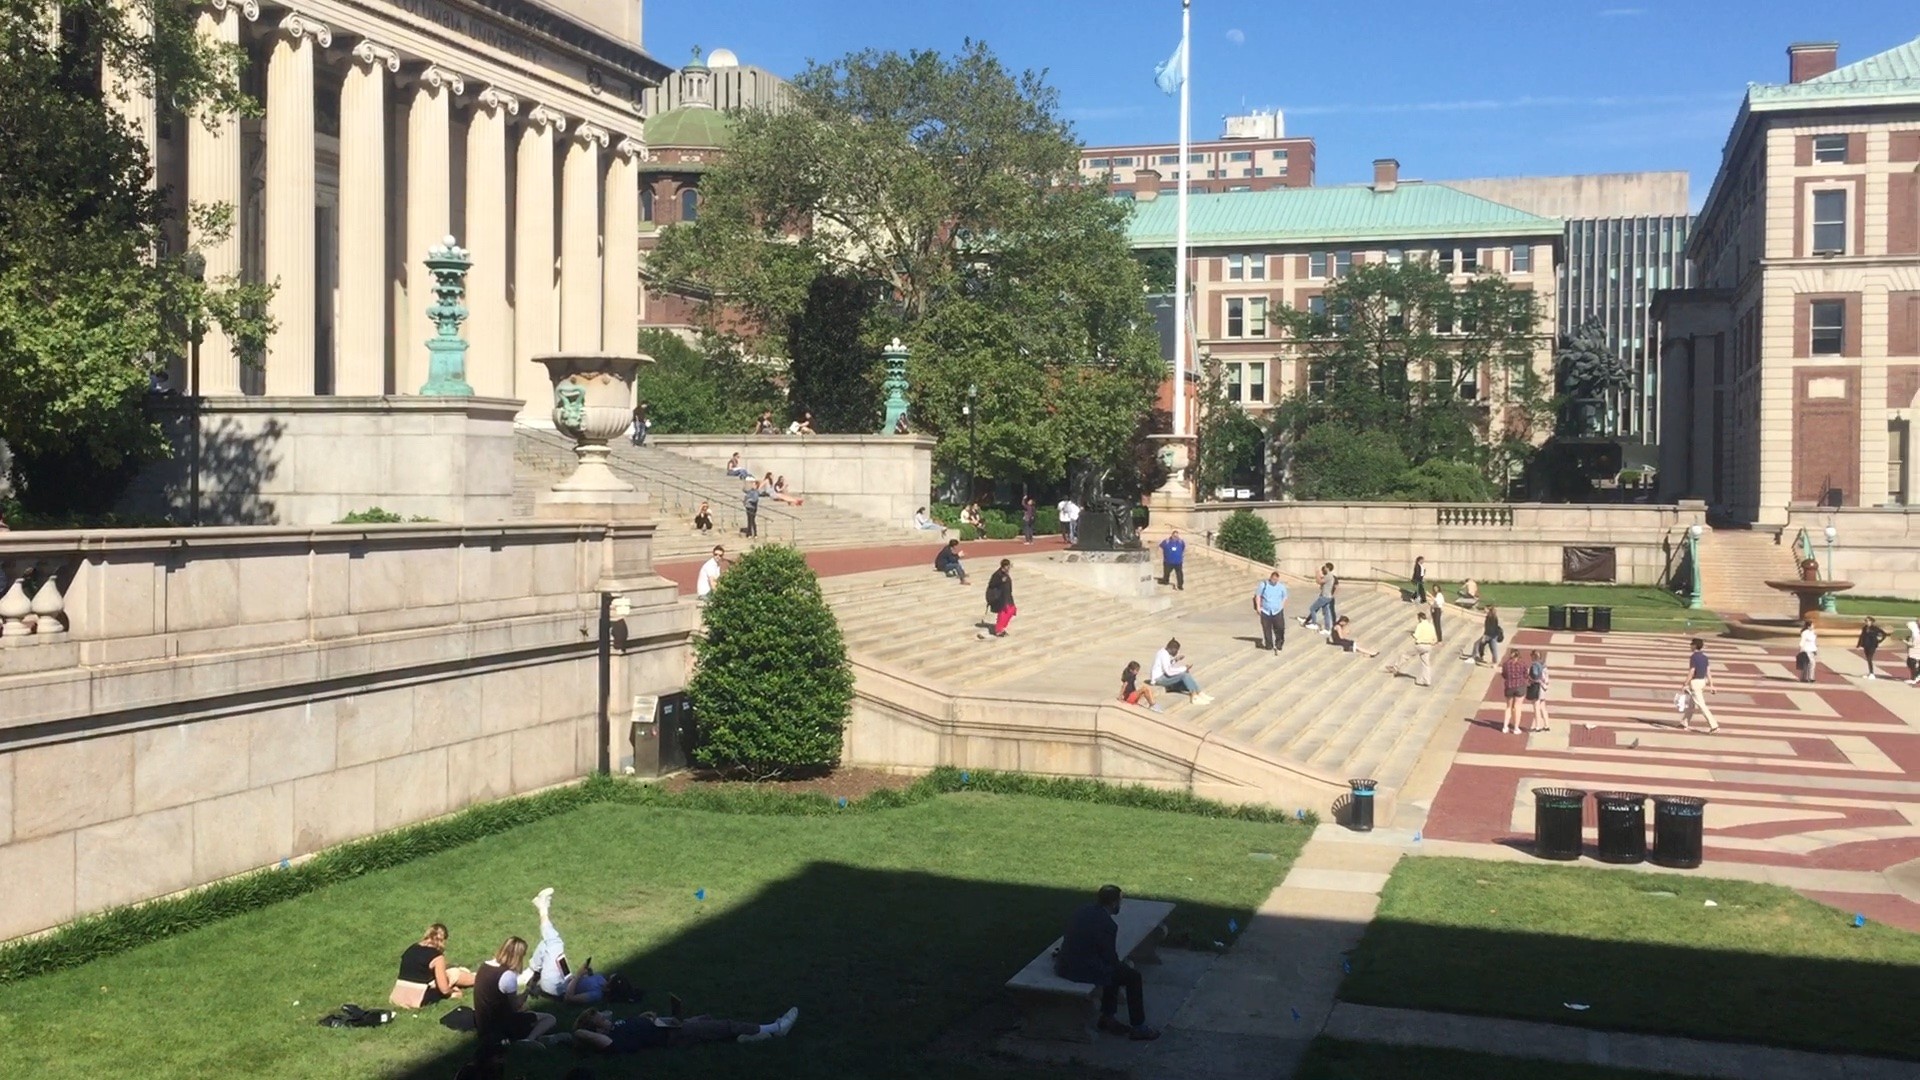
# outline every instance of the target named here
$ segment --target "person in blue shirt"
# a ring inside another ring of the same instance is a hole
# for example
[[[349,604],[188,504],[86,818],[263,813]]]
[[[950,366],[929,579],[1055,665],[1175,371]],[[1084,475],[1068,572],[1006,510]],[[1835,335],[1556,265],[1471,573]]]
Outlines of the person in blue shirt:
[[[1265,582],[1261,583],[1257,588],[1253,603],[1260,620],[1262,635],[1262,648],[1269,650],[1277,655],[1284,645],[1286,618],[1285,607],[1288,597],[1288,590],[1278,571],[1274,571]]]
[[[1163,574],[1160,584],[1167,585],[1170,579],[1176,582],[1176,589],[1184,591],[1184,575],[1183,568],[1185,544],[1176,528],[1160,544],[1163,560]]]
[[[1132,1039],[1144,1041],[1157,1038],[1160,1032],[1147,1026],[1141,974],[1117,955],[1118,914],[1123,892],[1117,885],[1104,885],[1099,890],[1095,901],[1078,908],[1070,919],[1055,958],[1055,973],[1068,981],[1092,984],[1102,989],[1100,1028],[1104,1031],[1128,1034]],[[1130,1026],[1124,1026],[1117,1020],[1118,994],[1124,988],[1127,994]]]

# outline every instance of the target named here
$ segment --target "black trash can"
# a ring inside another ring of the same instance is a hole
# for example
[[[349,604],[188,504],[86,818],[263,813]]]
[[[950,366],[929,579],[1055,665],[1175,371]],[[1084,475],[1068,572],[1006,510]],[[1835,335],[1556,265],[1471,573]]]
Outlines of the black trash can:
[[[1650,858],[1653,863],[1666,867],[1688,869],[1698,867],[1702,861],[1704,809],[1707,800],[1695,797],[1671,795],[1654,795],[1654,840]]]
[[[1536,856],[1544,859],[1569,860],[1578,859],[1582,850],[1582,817],[1586,792],[1578,789],[1550,788],[1536,788],[1532,790],[1536,800],[1536,835],[1534,849]]]
[[[1567,608],[1562,605],[1549,605],[1548,610],[1548,627],[1550,631],[1565,631],[1567,627]]]
[[[1645,805],[1648,795],[1641,793],[1611,791],[1594,793],[1598,831],[1598,859],[1611,863],[1639,863],[1646,858],[1646,828]]]
[[[1568,605],[1568,629],[1572,631],[1587,631],[1590,627],[1592,609],[1584,605]]]
[[[1371,831],[1374,824],[1374,800],[1376,781],[1372,779],[1351,779],[1349,782],[1351,790],[1349,817],[1350,827],[1355,831]]]
[[[1592,609],[1592,629],[1596,632],[1606,633],[1611,631],[1612,627],[1611,623],[1612,613],[1610,606],[1597,606]]]

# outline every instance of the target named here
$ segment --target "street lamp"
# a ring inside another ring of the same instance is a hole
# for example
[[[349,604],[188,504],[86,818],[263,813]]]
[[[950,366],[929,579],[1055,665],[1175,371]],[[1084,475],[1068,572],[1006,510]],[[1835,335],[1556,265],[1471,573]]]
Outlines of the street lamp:
[[[189,469],[189,525],[200,524],[200,353],[204,332],[202,320],[203,297],[196,291],[189,313],[189,345],[188,394],[192,401],[187,414],[191,437]],[[205,282],[206,259],[199,251],[189,251],[182,256],[181,264],[186,274],[197,283]]]
[[[978,393],[977,384],[970,383],[967,390],[967,402],[963,407],[963,414],[966,418],[969,436],[968,486],[968,503],[975,499],[977,480],[976,472],[977,466],[977,439],[975,429],[974,404]]]
[[[1825,527],[1824,533],[1827,544],[1827,568],[1826,577],[1829,581],[1834,580],[1833,557],[1833,551],[1837,530],[1832,524]],[[1825,612],[1837,612],[1837,603],[1833,592],[1826,592],[1820,598],[1820,609]]]
[[[1689,609],[1699,609],[1703,607],[1701,579],[1701,571],[1698,554],[1699,541],[1703,533],[1703,527],[1696,522],[1687,529],[1688,557],[1690,572],[1690,591],[1687,605]]]

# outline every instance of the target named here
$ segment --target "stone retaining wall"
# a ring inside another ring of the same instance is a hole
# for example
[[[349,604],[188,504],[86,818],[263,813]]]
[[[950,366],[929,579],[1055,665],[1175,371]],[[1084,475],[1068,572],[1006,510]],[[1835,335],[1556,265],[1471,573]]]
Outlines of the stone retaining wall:
[[[740,452],[743,466],[759,478],[768,472],[788,478],[789,488],[803,497],[872,518],[905,526],[917,508],[928,505],[932,488],[932,452],[937,441],[927,436],[860,435],[770,436],[738,435],[652,435],[648,444],[721,469],[733,453]]]

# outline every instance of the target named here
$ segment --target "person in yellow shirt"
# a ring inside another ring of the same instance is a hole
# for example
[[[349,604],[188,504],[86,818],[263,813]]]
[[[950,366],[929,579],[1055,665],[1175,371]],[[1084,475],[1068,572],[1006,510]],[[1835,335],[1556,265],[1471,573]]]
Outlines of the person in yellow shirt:
[[[1417,659],[1420,665],[1417,680],[1418,685],[1425,687],[1431,685],[1432,676],[1431,653],[1440,640],[1426,611],[1418,611],[1412,631],[1412,648],[1400,658],[1385,668],[1390,674],[1398,675],[1403,667]]]

